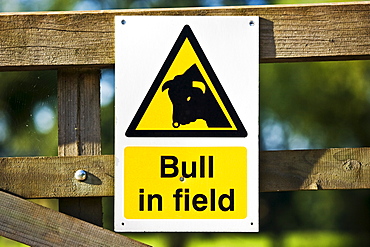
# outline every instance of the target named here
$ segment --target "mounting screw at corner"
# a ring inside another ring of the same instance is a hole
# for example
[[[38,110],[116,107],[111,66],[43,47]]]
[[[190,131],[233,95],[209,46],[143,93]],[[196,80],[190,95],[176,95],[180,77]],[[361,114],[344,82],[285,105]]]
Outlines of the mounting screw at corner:
[[[83,170],[77,170],[74,175],[75,179],[79,181],[83,181],[86,180],[87,176],[87,172]]]
[[[125,25],[126,23],[127,22],[123,19],[121,22],[122,25]]]
[[[255,24],[253,20],[252,19],[249,23],[250,26],[254,26]]]

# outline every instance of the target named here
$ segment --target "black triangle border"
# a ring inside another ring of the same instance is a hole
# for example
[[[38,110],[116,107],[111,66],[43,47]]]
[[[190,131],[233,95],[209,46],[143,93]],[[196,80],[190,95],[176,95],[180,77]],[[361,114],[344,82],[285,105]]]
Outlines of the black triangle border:
[[[247,133],[228,97],[218,79],[189,25],[185,25],[160,70],[138,110],[128,128],[125,134],[128,137],[247,137]],[[147,109],[150,103],[161,84],[172,63],[187,37],[198,57],[217,92],[222,100],[224,105],[235,125],[237,130],[135,130]]]

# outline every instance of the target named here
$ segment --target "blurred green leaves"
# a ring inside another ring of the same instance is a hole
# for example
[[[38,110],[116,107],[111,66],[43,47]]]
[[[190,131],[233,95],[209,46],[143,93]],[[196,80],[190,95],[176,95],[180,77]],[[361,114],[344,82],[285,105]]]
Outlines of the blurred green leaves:
[[[0,138],[0,156],[22,156],[45,155],[57,155],[57,98],[56,71],[26,71],[24,72],[0,72],[0,126],[3,138]],[[39,113],[44,113],[41,120]]]
[[[308,139],[311,148],[370,146],[370,130],[366,127],[370,122],[369,108],[370,104],[370,61],[349,61],[347,62],[324,62],[269,64],[262,64],[260,74],[261,122],[267,121],[273,117],[277,121],[288,127],[284,134],[288,138],[293,135],[298,134]],[[287,143],[285,149],[300,148]]]

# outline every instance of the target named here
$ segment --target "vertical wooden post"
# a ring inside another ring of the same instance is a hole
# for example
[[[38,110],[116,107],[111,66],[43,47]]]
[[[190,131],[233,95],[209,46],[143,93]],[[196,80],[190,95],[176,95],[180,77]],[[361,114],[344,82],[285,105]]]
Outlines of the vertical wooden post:
[[[100,69],[90,69],[73,68],[69,69],[60,69],[58,72],[58,156],[101,155],[101,149],[100,109]],[[59,211],[94,224],[99,226],[103,226],[102,219],[102,202],[101,198],[64,198],[59,200]],[[72,180],[74,174],[70,174]]]

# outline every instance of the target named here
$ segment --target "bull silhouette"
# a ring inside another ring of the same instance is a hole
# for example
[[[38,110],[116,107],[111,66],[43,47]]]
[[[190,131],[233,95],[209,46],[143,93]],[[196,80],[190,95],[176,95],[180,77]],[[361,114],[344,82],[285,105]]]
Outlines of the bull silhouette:
[[[198,119],[202,119],[206,121],[208,127],[231,127],[231,126],[225,115],[203,77],[195,63],[181,75],[178,75],[172,80],[165,82],[162,87],[162,93],[168,88],[168,94],[173,106],[172,125],[175,129],[181,125],[185,125],[195,121]]]

